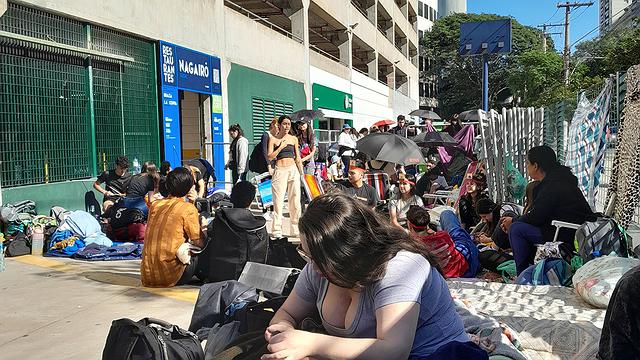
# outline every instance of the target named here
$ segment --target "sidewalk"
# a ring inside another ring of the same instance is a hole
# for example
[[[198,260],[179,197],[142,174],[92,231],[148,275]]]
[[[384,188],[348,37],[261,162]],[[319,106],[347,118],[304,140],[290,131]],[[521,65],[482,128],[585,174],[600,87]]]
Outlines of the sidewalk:
[[[4,359],[100,359],[106,338],[112,321],[124,317],[136,320],[145,317],[155,317],[178,325],[184,328],[188,327],[198,291],[198,287],[182,287],[170,289],[157,289],[141,288],[139,278],[140,260],[109,262],[85,262],[76,260],[30,256],[6,259],[6,270],[0,274],[0,292],[2,296],[3,312],[0,321],[0,357]]]

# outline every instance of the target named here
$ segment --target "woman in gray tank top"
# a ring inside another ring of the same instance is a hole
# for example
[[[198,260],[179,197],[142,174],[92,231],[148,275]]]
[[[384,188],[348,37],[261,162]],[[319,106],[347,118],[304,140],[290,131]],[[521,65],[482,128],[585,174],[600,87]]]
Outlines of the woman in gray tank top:
[[[437,359],[453,353],[467,359],[488,359],[487,353],[471,342],[456,311],[446,283],[423,244],[377,216],[374,211],[361,202],[342,194],[329,194],[314,199],[300,220],[301,244],[299,251],[308,263],[302,271],[291,294],[274,316],[265,334],[271,354],[262,355],[262,359],[340,358],[345,359]],[[326,335],[295,330],[302,320],[315,312],[319,313]]]

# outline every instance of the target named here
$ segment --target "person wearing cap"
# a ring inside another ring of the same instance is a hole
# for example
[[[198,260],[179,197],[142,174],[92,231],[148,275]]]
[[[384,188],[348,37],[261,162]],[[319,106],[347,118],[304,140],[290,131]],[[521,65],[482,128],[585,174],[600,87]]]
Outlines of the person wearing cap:
[[[341,180],[343,180],[343,175],[344,173],[342,164],[341,159],[338,155],[333,155],[331,159],[331,165],[329,166],[328,173],[328,177],[330,181],[335,182]]]
[[[342,127],[342,131],[338,138],[338,154],[341,158],[343,162],[345,174],[346,177],[349,168],[351,159],[355,154],[356,142],[351,135],[351,126],[346,122]]]
[[[404,230],[406,229],[406,216],[407,212],[412,205],[420,206],[424,206],[422,199],[418,196],[414,194],[416,184],[414,175],[400,173],[399,176],[399,192],[389,203],[389,211],[391,222],[393,225]]]
[[[462,128],[462,126],[459,119],[459,113],[458,115],[457,113],[452,115],[452,116],[449,120],[449,125],[448,125],[442,130],[447,133],[452,137],[456,135]]]
[[[340,189],[347,194],[365,202],[371,207],[375,207],[379,200],[378,196],[374,188],[363,181],[365,172],[366,172],[364,162],[360,159],[351,160],[348,172],[348,181],[342,181],[337,184]]]

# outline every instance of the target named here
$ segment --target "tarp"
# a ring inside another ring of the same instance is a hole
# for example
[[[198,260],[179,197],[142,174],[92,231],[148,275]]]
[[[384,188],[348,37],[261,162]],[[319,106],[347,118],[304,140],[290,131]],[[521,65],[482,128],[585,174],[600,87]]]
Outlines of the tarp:
[[[568,145],[565,165],[571,168],[574,174],[578,179],[578,184],[590,206],[595,209],[595,201],[600,182],[600,177],[604,169],[605,152],[609,118],[612,86],[611,81],[607,80],[604,88],[599,95],[593,102],[589,102],[584,93],[580,94],[580,99],[569,128]]]

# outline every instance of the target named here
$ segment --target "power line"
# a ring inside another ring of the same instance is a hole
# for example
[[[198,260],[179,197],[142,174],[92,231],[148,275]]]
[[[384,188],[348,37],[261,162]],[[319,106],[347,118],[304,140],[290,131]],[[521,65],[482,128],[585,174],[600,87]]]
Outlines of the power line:
[[[558,13],[560,8],[556,8],[556,12],[546,21],[543,23],[549,23]]]
[[[576,41],[571,44],[571,48],[572,47],[579,42],[595,31],[598,30],[600,25],[597,25],[597,26],[584,35]],[[611,16],[611,18],[613,18],[622,12],[623,12],[627,9],[623,8],[616,13]]]
[[[573,8],[587,7],[593,5],[593,2],[575,2],[571,3],[567,0],[566,3],[558,3],[557,8],[565,8],[565,36],[563,57],[564,67],[564,78],[565,86],[569,86],[569,60],[570,54],[569,35],[570,15]]]

